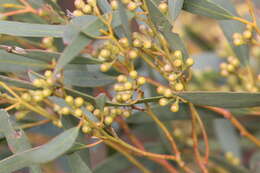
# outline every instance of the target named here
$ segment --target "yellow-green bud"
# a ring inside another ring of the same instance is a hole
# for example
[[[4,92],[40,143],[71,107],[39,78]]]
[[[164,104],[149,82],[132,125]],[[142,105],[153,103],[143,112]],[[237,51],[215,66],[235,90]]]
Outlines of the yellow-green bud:
[[[183,58],[182,57],[182,52],[180,50],[176,50],[174,53],[174,56],[179,59]]]
[[[133,41],[133,46],[139,48],[142,46],[142,42],[140,40],[136,39]]]
[[[137,80],[137,84],[140,85],[144,85],[146,83],[146,79],[143,77],[138,77]]]
[[[133,88],[133,84],[131,82],[128,82],[124,83],[124,89],[127,90],[131,90]]]
[[[127,101],[131,98],[131,94],[130,94],[125,93],[121,95],[121,97],[123,101]]]
[[[42,44],[47,48],[49,48],[53,46],[53,39],[54,41],[53,37],[44,37],[42,40]]]
[[[77,117],[81,117],[83,115],[83,111],[79,108],[77,108],[76,110],[75,108],[74,115]]]
[[[178,112],[179,111],[179,107],[178,103],[173,103],[175,104],[172,104],[171,108],[170,108],[172,112]]]
[[[182,66],[182,61],[180,59],[176,59],[173,63],[174,67],[178,67]]]
[[[123,47],[128,47],[129,46],[129,42],[127,38],[125,37],[124,37],[120,39],[119,42]]]
[[[78,10],[74,10],[73,13],[74,16],[83,16],[84,14],[82,11]]]
[[[150,49],[152,46],[152,41],[150,40],[145,40],[143,43],[143,48],[148,49]]]
[[[251,39],[252,37],[252,32],[249,30],[245,30],[243,33],[243,37],[246,39]]]
[[[126,118],[130,117],[131,116],[131,112],[127,110],[124,110],[122,115]]]
[[[136,59],[138,56],[138,50],[134,49],[133,49],[129,51],[128,54],[129,58],[134,59]]]
[[[170,81],[174,81],[179,77],[175,74],[171,74],[168,76],[168,80]]]
[[[118,8],[118,4],[117,0],[112,0],[110,3],[112,10],[117,10]]]
[[[117,81],[121,83],[126,82],[127,81],[127,77],[124,75],[120,75],[117,77]]]
[[[88,125],[84,125],[82,128],[82,132],[86,134],[90,133],[92,130]]]
[[[168,99],[165,98],[161,98],[159,101],[159,105],[162,106],[166,106],[168,103],[169,102]]]
[[[186,61],[186,65],[188,66],[192,66],[194,63],[194,59],[192,58],[188,58]]]
[[[101,112],[100,109],[95,109],[93,113],[93,115],[98,116],[96,117],[100,116]]]
[[[102,49],[100,52],[100,56],[104,58],[109,58],[107,57],[111,56],[111,52],[107,49]]]
[[[157,88],[157,93],[160,94],[164,94],[165,90],[166,90],[165,87],[161,86],[160,86],[158,87]]]
[[[74,3],[75,7],[78,9],[79,9],[83,8],[85,4],[83,0],[75,0]]]
[[[23,93],[21,97],[24,101],[29,102],[30,102],[32,98],[30,94],[28,93]]]
[[[66,96],[65,99],[66,103],[70,104],[71,106],[74,102],[74,98],[71,96]]]
[[[168,89],[165,89],[164,93],[163,93],[165,97],[171,97],[172,95],[172,93],[171,89],[167,88]]]
[[[77,97],[74,101],[74,105],[77,107],[81,107],[84,103],[84,99],[81,97]]]
[[[91,104],[87,104],[86,109],[90,112],[92,112],[94,110],[94,106]]]
[[[45,88],[42,92],[43,96],[46,97],[50,96],[52,94],[52,90],[51,90],[47,88]]]
[[[61,113],[62,115],[66,115],[70,114],[70,109],[68,107],[65,107],[61,108]]]
[[[118,92],[119,91],[120,91],[124,90],[124,86],[120,84],[115,84],[114,86],[114,90]]]
[[[104,121],[106,125],[111,125],[113,122],[113,118],[110,116],[107,117],[106,116]]]
[[[103,63],[102,65],[101,63],[100,69],[102,72],[106,72],[111,68],[111,64],[109,63]]]
[[[34,79],[33,84],[34,86],[38,88],[43,87],[43,83],[41,79]]]
[[[162,13],[166,13],[168,10],[168,4],[164,2],[163,2],[161,3],[160,3],[158,7],[159,9]]]
[[[82,9],[82,11],[86,14],[91,14],[92,12],[92,7],[90,5],[86,4]]]
[[[181,83],[176,83],[174,87],[176,91],[182,91],[184,88],[183,84]]]
[[[138,7],[137,3],[133,2],[129,2],[131,3],[128,3],[127,8],[129,11],[133,11],[136,10],[137,6]]]
[[[60,128],[63,126],[61,121],[59,120],[54,120],[52,123],[56,126]]]
[[[227,66],[227,70],[230,72],[234,72],[235,68],[232,64],[228,64]]]
[[[136,79],[138,76],[138,72],[134,70],[129,73],[129,74],[132,79]]]
[[[48,70],[46,72],[45,70],[44,76],[48,78],[52,77],[52,73],[53,75],[52,71]]]
[[[92,6],[95,6],[96,4],[96,0],[87,0],[87,3]]]

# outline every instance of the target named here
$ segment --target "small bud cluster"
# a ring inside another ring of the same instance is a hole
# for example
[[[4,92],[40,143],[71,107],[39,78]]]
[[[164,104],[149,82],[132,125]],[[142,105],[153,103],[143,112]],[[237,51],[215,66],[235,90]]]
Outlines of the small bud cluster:
[[[239,60],[236,58],[232,56],[229,56],[227,60],[228,60],[227,64],[226,62],[221,63],[220,66],[221,72],[220,72],[222,76],[226,77],[230,74],[236,73],[239,68],[240,64]]]
[[[251,25],[247,25],[246,29],[242,34],[240,33],[234,33],[233,36],[233,44],[236,46],[240,46],[244,44],[250,43],[251,39],[252,41],[253,35],[253,29]]]
[[[117,82],[119,82],[114,85],[114,90],[116,91],[116,95],[115,98],[116,102],[123,103],[130,103],[132,100],[134,94],[137,89],[138,88],[146,83],[146,79],[144,77],[138,76],[138,72],[133,70],[129,73],[129,77],[128,77],[124,75],[119,75],[117,78]]]
[[[225,157],[229,163],[233,164],[235,166],[239,166],[241,162],[239,158],[235,157],[233,153],[231,152],[226,152],[225,155]]]
[[[76,0],[74,1],[74,5],[76,9],[76,10],[73,11],[73,15],[76,16],[82,16],[86,14],[92,14],[94,10],[94,8],[96,5],[96,0],[87,0],[87,4],[84,0]]]

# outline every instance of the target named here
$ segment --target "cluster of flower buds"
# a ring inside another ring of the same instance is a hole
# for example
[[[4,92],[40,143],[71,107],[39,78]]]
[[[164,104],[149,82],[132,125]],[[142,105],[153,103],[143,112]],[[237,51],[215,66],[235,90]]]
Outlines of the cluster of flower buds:
[[[116,91],[116,95],[115,98],[116,102],[123,103],[129,103],[131,102],[135,92],[138,88],[146,83],[146,79],[144,77],[140,76],[138,76],[138,72],[134,70],[129,73],[129,77],[128,77],[124,75],[119,75],[117,78],[117,82],[119,82],[114,85],[114,90]]]
[[[221,63],[220,66],[221,72],[220,72],[222,76],[226,77],[230,74],[234,73],[239,69],[240,63],[238,59],[232,56],[230,56],[226,59],[228,60],[226,64],[226,62]]]
[[[245,44],[250,43],[250,42],[253,37],[253,29],[251,25],[247,25],[246,28],[246,29],[242,34],[240,33],[234,33],[233,36],[233,42],[235,46],[239,46]]]
[[[229,163],[233,164],[235,166],[239,166],[241,163],[240,159],[237,157],[236,158],[232,152],[226,152],[225,155],[225,157]]]
[[[87,0],[87,4],[84,0],[75,0],[74,3],[76,10],[73,11],[73,15],[76,16],[82,16],[86,14],[92,14],[94,12],[94,8],[96,5],[96,0]]]

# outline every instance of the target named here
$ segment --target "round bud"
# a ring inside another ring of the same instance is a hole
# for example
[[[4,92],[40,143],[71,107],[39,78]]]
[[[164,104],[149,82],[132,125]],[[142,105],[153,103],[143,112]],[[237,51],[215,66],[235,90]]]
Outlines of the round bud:
[[[131,95],[129,94],[125,93],[121,95],[122,100],[124,101],[128,101],[131,97]]]
[[[127,90],[131,90],[133,88],[133,84],[131,82],[128,82],[124,83],[124,89]]]
[[[227,63],[224,63],[224,62],[220,64],[220,68],[223,69],[227,69]]]
[[[236,39],[233,40],[233,44],[236,46],[240,46],[240,45],[244,44],[244,41],[241,39],[236,38]]]
[[[145,40],[143,43],[143,48],[148,49],[150,49],[152,46],[152,41],[150,40]]]
[[[182,61],[180,59],[176,59],[173,63],[174,67],[181,67],[182,65]]]
[[[48,70],[46,72],[45,70],[44,76],[48,78],[52,77],[52,73],[53,75],[52,71]]]
[[[125,37],[124,37],[120,39],[119,42],[123,47],[128,47],[129,46],[129,42],[127,38]]]
[[[49,87],[54,85],[54,79],[52,78],[48,78],[46,81],[46,85]]]
[[[161,3],[160,3],[158,7],[159,9],[162,13],[166,13],[168,10],[168,4],[164,2],[163,2]]]
[[[55,112],[59,112],[61,109],[61,107],[59,105],[55,104],[54,104],[53,108]]]
[[[74,105],[77,107],[81,107],[84,103],[84,99],[81,97],[77,97],[74,101]]]
[[[158,88],[156,89],[158,94],[164,94],[165,90],[166,90],[165,87],[161,86],[158,86],[160,87],[156,87]]]
[[[229,73],[227,70],[221,70],[221,74],[220,72],[221,76],[226,77],[230,74]]]
[[[230,62],[234,67],[238,67],[240,63],[238,59],[234,58],[234,60],[233,58],[231,62]]]
[[[139,48],[142,46],[142,42],[140,40],[136,39],[133,41],[133,46]]]
[[[131,116],[131,112],[127,110],[124,110],[122,115],[126,118],[130,117]]]
[[[114,90],[117,92],[124,90],[124,86],[120,84],[115,84],[114,86]]]
[[[138,77],[137,80],[137,84],[140,85],[144,85],[146,83],[146,79],[143,77]]]
[[[175,81],[178,77],[179,76],[175,74],[171,74],[168,76],[168,80],[171,81]]]
[[[142,24],[142,25],[139,26],[139,30],[143,33],[146,33],[147,31],[147,27],[146,26]]]
[[[71,96],[66,96],[65,99],[66,103],[70,104],[71,106],[74,102],[74,98]]]
[[[110,3],[112,10],[117,10],[118,8],[118,4],[117,0],[112,0]]]
[[[87,104],[86,109],[90,112],[92,112],[94,110],[94,106],[91,104]]]
[[[116,97],[115,97],[117,102],[121,102],[122,100],[122,95],[121,94],[117,94]]]
[[[181,137],[183,133],[182,132],[180,128],[175,128],[173,132],[173,135],[176,137]]]
[[[122,109],[118,108],[116,110],[116,114],[118,115],[122,114]]]
[[[61,121],[59,120],[54,120],[52,123],[56,126],[60,128],[63,126]]]
[[[82,127],[82,132],[86,134],[90,133],[92,130],[89,126],[85,125]]]
[[[45,88],[42,92],[43,96],[46,97],[50,96],[52,94],[52,90],[51,90],[47,88]]]
[[[87,0],[87,3],[92,6],[95,6],[96,4],[96,0]]]
[[[83,115],[83,111],[79,108],[77,108],[76,110],[75,108],[74,115],[77,117],[81,117]]]
[[[225,154],[225,158],[229,161],[233,160],[234,156],[232,152],[226,152]]]
[[[230,72],[234,72],[235,68],[232,64],[228,64],[227,66],[227,70]]]
[[[239,33],[234,33],[232,37],[234,38],[232,39],[242,39],[242,35]]]
[[[65,107],[61,108],[61,113],[62,115],[66,115],[70,114],[70,109],[68,107]]]
[[[23,100],[28,102],[32,100],[30,99],[32,99],[30,94],[28,93],[23,93],[21,97]]]
[[[73,13],[74,16],[83,16],[84,14],[82,11],[78,10],[74,10]]]
[[[106,72],[110,69],[111,65],[110,63],[103,63],[102,65],[101,63],[100,69],[102,72]]]
[[[33,84],[34,86],[38,88],[43,87],[43,84],[41,79],[34,79]]]
[[[138,56],[138,50],[134,49],[133,49],[129,51],[128,54],[129,58],[134,59],[136,59]]]
[[[93,113],[93,115],[98,116],[96,117],[100,116],[101,112],[100,109],[95,109]]]
[[[172,72],[173,70],[172,66],[170,64],[166,64],[165,66],[164,64],[163,70],[166,72]]]
[[[252,37],[252,32],[249,30],[245,30],[243,33],[243,38],[247,39],[251,39]]]
[[[104,112],[103,110],[104,115],[106,115],[110,113],[110,108],[106,106],[105,108],[104,106]]]
[[[104,57],[102,58],[107,58],[111,56],[111,52],[107,49],[102,49],[100,52],[99,56]]]
[[[90,5],[86,4],[82,9],[82,11],[86,14],[91,14],[92,12],[92,7]]]
[[[138,7],[137,3],[130,1],[132,2],[128,3],[127,8],[129,11],[133,11],[136,10],[137,6]]]
[[[168,103],[168,99],[164,98],[161,98],[159,101],[159,105],[162,106],[166,106]]]
[[[181,91],[185,88],[184,87],[182,83],[176,83],[175,86],[174,86],[176,91]]]
[[[129,74],[132,79],[136,79],[138,76],[138,72],[134,70],[129,73]]]
[[[43,95],[42,94],[40,95],[34,95],[33,98],[35,102],[39,102],[43,100]]]
[[[74,3],[75,7],[78,9],[80,9],[84,7],[85,5],[84,1],[82,0],[75,0]]]
[[[104,121],[106,125],[111,125],[113,122],[113,118],[110,116],[107,117],[106,116]]]
[[[188,58],[186,61],[186,65],[190,67],[191,66],[194,64],[194,59],[192,58]]]
[[[127,81],[127,77],[124,75],[120,75],[117,77],[117,81],[121,83],[126,82]]]
[[[173,103],[175,104],[172,104],[171,108],[170,108],[172,112],[178,112],[179,111],[179,107],[178,103]]]
[[[239,166],[240,164],[240,159],[236,157],[232,160],[232,164],[236,166]]]
[[[171,89],[167,88],[168,89],[165,89],[164,93],[163,93],[165,97],[171,97],[172,95],[172,93]]]
[[[174,53],[174,56],[179,59],[183,58],[182,57],[182,52],[180,50],[176,50]]]
[[[49,48],[53,46],[53,39],[54,41],[53,37],[44,37],[42,40],[42,44],[47,48]]]

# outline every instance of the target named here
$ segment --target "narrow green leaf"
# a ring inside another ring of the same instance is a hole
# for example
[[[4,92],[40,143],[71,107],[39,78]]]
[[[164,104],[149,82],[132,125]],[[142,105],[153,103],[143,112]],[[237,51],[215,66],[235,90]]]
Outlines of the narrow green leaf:
[[[27,137],[22,129],[21,129],[18,131],[15,130],[11,122],[10,123],[9,115],[6,111],[2,110],[0,110],[0,131],[3,132],[4,135],[7,141],[8,145],[10,149],[13,153],[17,153],[22,152],[31,148],[32,147]],[[34,166],[30,166],[30,173],[40,173],[42,172],[40,167],[36,165],[32,165]]]
[[[110,5],[107,0],[97,0],[97,3],[103,13],[107,13],[111,11],[112,10]]]
[[[115,78],[104,74],[96,71],[96,72],[85,70],[84,71],[76,69],[71,69],[69,70],[65,70],[64,73],[65,78],[64,79],[65,84],[68,85],[84,87],[96,87],[105,86],[111,84],[115,82]]]
[[[211,18],[223,20],[224,19],[232,19],[233,15],[233,14],[222,6],[219,5],[215,3],[211,0],[184,0],[183,9],[189,12],[200,15],[209,17]]]
[[[41,164],[49,162],[57,158],[63,154],[70,149],[73,145],[78,135],[79,130],[80,129],[76,127],[68,130],[67,130],[53,139],[49,142],[48,143],[38,147],[15,154],[5,159],[0,161],[0,172],[3,173],[9,173],[31,165],[37,164]]]
[[[129,24],[129,20],[127,15],[127,11],[124,5],[121,1],[118,1],[119,7],[118,7],[120,19],[121,21],[123,30],[125,34],[129,41],[131,41],[132,40],[131,27]]]
[[[27,37],[62,37],[63,33],[65,30],[66,26],[62,25],[53,25],[39,24],[35,24],[18,22],[8,21],[2,21],[4,20],[0,21],[0,34],[4,34],[16,36]]]
[[[168,3],[170,17],[171,21],[175,21],[180,13],[182,9],[184,1],[185,0],[169,0]]]
[[[181,92],[183,93],[178,93],[177,95],[189,101],[194,104],[199,105],[211,106],[227,108],[242,108],[260,106],[260,93],[239,92]]]
[[[83,162],[81,158],[77,153],[74,153],[67,156],[67,157],[71,170],[71,172],[76,173],[92,173],[92,172],[88,166]]]
[[[173,33],[172,31],[172,27],[171,23],[167,17],[161,13],[159,9],[157,8],[156,3],[153,2],[153,0],[145,0],[147,4],[149,12],[150,17],[153,23],[158,30],[163,33],[163,34],[168,41],[169,43],[170,48],[173,50],[181,50],[183,54],[183,58],[185,59],[188,57],[188,53],[181,39],[177,33]]]
[[[13,53],[9,53],[4,50],[0,50],[0,71],[3,72],[24,72],[30,70],[34,70],[36,71],[44,69],[48,67],[49,66],[48,64],[41,61],[31,59],[24,56],[12,54]],[[15,69],[14,67],[15,65]]]
[[[12,86],[21,87],[21,88],[30,89],[38,89],[35,87],[30,83],[26,81],[21,80],[7,77],[7,76],[0,75],[0,81],[4,82]]]

